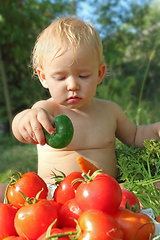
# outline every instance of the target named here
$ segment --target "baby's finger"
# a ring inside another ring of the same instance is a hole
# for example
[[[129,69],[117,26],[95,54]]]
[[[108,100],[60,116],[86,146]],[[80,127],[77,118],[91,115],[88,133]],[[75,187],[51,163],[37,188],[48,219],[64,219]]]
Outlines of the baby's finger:
[[[33,137],[28,133],[32,131],[28,131],[28,130],[24,128],[24,129],[21,130],[21,134],[24,140],[29,143],[36,144],[37,144],[37,142],[36,138]]]
[[[54,118],[49,114],[47,112],[43,112],[46,114],[38,114],[37,118],[39,122],[40,122],[42,126],[49,134],[53,134],[55,132],[53,122]]]
[[[21,129],[21,132],[25,138],[26,140],[26,138],[29,139],[29,138],[33,140],[31,141],[33,141],[37,143],[37,140],[33,130],[30,123],[31,122],[27,123],[26,123],[24,127],[24,131],[23,133]]]
[[[41,124],[36,120],[33,119],[31,123],[32,133],[31,131],[30,135],[33,139],[37,139],[36,140],[40,145],[44,145],[45,143],[45,139]]]

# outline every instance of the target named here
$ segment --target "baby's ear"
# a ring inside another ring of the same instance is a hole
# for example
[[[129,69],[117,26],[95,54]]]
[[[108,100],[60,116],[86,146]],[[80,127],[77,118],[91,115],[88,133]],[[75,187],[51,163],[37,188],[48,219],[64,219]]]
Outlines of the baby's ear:
[[[37,68],[37,72],[39,79],[41,83],[44,88],[48,88],[48,86],[44,72],[41,68]]]
[[[105,75],[107,66],[106,63],[102,63],[99,68],[98,79],[98,83],[99,85],[102,81]]]

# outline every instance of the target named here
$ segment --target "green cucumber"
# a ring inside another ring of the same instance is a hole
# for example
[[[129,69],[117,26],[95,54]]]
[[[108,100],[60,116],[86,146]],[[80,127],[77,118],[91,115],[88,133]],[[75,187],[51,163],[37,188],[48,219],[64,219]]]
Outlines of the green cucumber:
[[[65,147],[68,146],[71,141],[73,137],[74,129],[73,130],[73,125],[69,117],[65,115],[59,115],[54,118],[54,122],[55,130],[54,134],[50,135],[44,128],[43,131],[45,136],[46,142],[48,145],[54,148],[60,149]]]

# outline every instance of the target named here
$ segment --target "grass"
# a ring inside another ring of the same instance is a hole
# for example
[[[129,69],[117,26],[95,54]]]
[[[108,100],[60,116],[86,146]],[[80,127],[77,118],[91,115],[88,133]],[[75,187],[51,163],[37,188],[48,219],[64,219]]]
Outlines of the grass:
[[[8,177],[11,176],[11,171],[13,170],[17,170],[23,173],[30,171],[34,171],[37,172],[37,153],[36,146],[29,144],[24,144],[20,143],[11,137],[9,136],[5,136],[0,135],[0,183],[8,183]]]

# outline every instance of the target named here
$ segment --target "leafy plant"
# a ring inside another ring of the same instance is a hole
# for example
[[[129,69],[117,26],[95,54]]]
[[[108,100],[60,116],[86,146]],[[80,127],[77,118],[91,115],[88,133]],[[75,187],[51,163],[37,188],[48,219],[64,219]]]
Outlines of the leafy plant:
[[[151,208],[157,217],[160,213],[160,189],[154,185],[155,183],[160,181],[160,141],[156,142],[153,139],[148,141],[148,140],[144,141],[144,148],[137,148],[139,149],[134,148],[134,145],[129,148],[123,144],[118,147],[116,151],[118,163],[119,172],[119,176],[118,181],[121,182],[125,182],[124,185],[125,188],[135,193],[142,205],[146,208]]]

